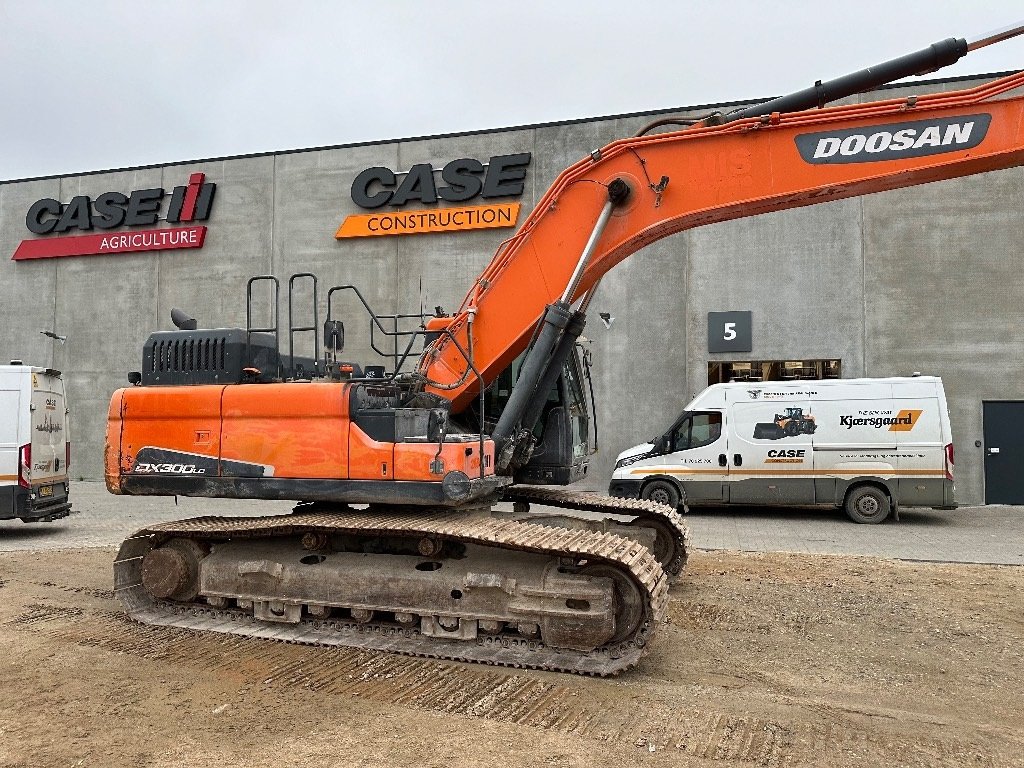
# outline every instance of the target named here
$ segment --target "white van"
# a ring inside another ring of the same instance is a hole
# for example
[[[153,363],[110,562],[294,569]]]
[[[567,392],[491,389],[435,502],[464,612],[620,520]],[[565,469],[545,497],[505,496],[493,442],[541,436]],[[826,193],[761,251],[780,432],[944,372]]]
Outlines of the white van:
[[[860,523],[879,523],[902,505],[954,509],[952,436],[943,385],[939,377],[919,376],[900,378],[714,384],[695,398],[662,436],[619,454],[608,492],[613,496],[653,499],[674,506],[684,504],[826,505],[843,508],[849,517]]]
[[[67,410],[63,380],[59,371],[24,365],[14,360],[11,365],[0,365],[0,519],[18,518],[26,522],[48,522],[68,515],[70,511],[68,466],[70,459]]]

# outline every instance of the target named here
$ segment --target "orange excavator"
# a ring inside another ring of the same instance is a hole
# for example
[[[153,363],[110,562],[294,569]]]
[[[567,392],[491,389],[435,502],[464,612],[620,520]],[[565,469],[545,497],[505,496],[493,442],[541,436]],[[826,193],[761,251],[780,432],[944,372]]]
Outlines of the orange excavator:
[[[284,516],[206,517],[151,526],[125,540],[115,560],[115,592],[133,618],[146,623],[293,641],[378,649],[422,656],[600,675],[614,674],[637,663],[666,613],[668,585],[686,563],[687,534],[677,510],[646,499],[617,499],[563,489],[586,473],[591,431],[587,393],[588,365],[577,349],[590,300],[603,274],[634,252],[667,235],[701,225],[1024,164],[1024,97],[1007,95],[1024,85],[1024,72],[966,90],[836,106],[826,104],[904,77],[936,71],[977,48],[1024,32],[1017,26],[973,40],[949,39],[889,62],[758,105],[728,113],[657,122],[637,135],[596,150],[561,174],[516,234],[502,245],[454,314],[438,312],[410,331],[371,313],[371,328],[395,342],[391,370],[343,361],[344,324],[333,316],[334,299],[354,286],[331,288],[324,325],[316,317],[316,278],[304,273],[289,280],[289,318],[294,287],[313,281],[313,324],[288,324],[289,342],[297,332],[313,332],[317,354],[305,360],[281,352],[276,309],[280,285],[271,275],[251,279],[247,328],[202,330],[182,312],[171,313],[179,330],[152,334],[145,347],[142,370],[113,395],[109,410],[105,464],[106,484],[112,493],[296,500],[294,512]],[[253,292],[266,280],[274,297],[274,325],[257,327],[252,322]],[[717,168],[714,184],[701,173]]]

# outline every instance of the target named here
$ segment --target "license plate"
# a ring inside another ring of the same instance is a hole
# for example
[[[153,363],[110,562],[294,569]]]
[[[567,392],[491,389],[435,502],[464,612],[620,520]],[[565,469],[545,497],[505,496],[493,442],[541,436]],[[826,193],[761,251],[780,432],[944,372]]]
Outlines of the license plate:
[[[39,490],[40,497],[52,497],[54,492],[53,486],[42,486]]]

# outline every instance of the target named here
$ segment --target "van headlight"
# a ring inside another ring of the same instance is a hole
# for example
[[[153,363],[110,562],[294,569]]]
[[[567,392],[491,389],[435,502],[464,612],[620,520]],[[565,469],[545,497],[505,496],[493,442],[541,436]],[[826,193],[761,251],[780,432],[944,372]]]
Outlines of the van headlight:
[[[652,454],[646,453],[620,459],[615,463],[614,469],[626,467],[646,458],[650,458]]]

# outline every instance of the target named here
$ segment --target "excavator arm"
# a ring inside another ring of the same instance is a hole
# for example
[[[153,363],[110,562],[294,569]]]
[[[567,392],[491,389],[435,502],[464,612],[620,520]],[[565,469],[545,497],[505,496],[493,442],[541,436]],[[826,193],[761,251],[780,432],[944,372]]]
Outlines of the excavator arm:
[[[702,225],[1010,167],[1024,165],[1024,97],[1010,93],[1024,86],[1024,71],[966,90],[784,113],[772,111],[715,125],[700,124],[674,132],[639,136],[613,142],[563,171],[516,234],[503,244],[452,317],[434,319],[433,328],[447,327],[452,338],[442,335],[419,360],[430,390],[450,398],[457,413],[476,392],[477,378],[466,375],[466,361],[451,340],[472,351],[474,365],[488,383],[527,347],[546,308],[564,298],[570,304],[594,288],[606,271],[647,245],[674,233]],[[599,212],[610,205],[610,216],[582,265],[578,256],[587,250]],[[563,294],[572,282],[571,296]]]

